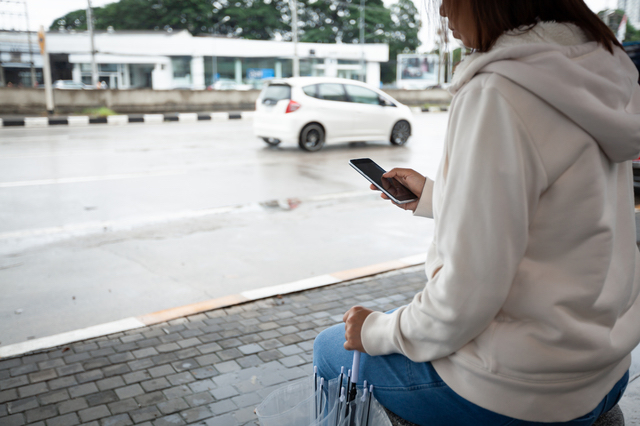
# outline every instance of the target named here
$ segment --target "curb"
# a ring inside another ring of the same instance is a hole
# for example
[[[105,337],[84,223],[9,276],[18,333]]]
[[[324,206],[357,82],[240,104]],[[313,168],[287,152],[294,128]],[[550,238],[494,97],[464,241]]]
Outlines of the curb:
[[[4,119],[0,118],[0,128],[11,127],[30,127],[71,126],[83,126],[97,124],[122,125],[135,123],[150,124],[155,124],[167,122],[225,121],[239,119],[251,119],[253,115],[253,111],[246,111],[244,112],[222,112],[200,113],[183,113],[149,114],[114,115],[103,117],[78,116],[56,117],[27,117],[11,119]],[[448,111],[448,107],[441,107],[433,106],[428,108],[416,107],[410,107],[414,113],[437,112],[444,112]]]
[[[277,296],[290,294],[359,279],[419,265],[425,262],[426,253],[363,267],[318,276],[289,283],[269,287],[246,291],[240,293],[146,314],[88,327],[72,331],[0,347],[0,359],[23,355],[27,353],[48,349],[75,342],[101,337],[112,334],[149,326],[217,309],[224,308]]]
[[[4,119],[0,118],[0,128],[7,127],[38,127],[61,126],[81,126],[95,124],[121,125],[134,123],[153,124],[168,122],[223,121],[238,119],[251,119],[253,112],[213,112],[211,113],[181,113],[159,114],[145,114],[115,115],[103,117],[76,116],[58,117],[28,117],[13,119]]]
[[[447,112],[450,108],[446,106],[432,106],[428,107],[410,107],[413,113],[426,113],[430,112],[432,113],[443,112]]]

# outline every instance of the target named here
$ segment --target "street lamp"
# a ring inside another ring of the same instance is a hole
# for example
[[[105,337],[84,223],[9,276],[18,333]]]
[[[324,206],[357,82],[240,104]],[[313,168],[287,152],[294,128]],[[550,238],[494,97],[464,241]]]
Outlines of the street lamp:
[[[360,35],[361,53],[360,64],[361,76],[363,83],[365,80],[366,73],[365,70],[365,52],[364,48],[365,38],[365,16],[364,18],[365,10],[365,0],[361,0],[360,9],[360,20],[359,24],[360,28]]]
[[[293,67],[293,77],[299,77],[299,60],[297,47],[298,39],[297,11],[297,0],[291,0],[292,29],[292,33],[294,46]]]
[[[87,24],[90,37],[91,55],[91,68],[92,84],[95,89],[98,84],[98,74],[97,65],[95,59],[95,48],[94,39],[93,26],[92,11],[91,0],[87,0],[88,6],[86,14],[87,20]]]
[[[212,80],[212,84],[215,84],[216,80],[216,75],[218,74],[217,69],[217,52],[213,52],[216,53],[212,58],[213,64],[212,74],[213,72]],[[230,20],[230,16],[228,15],[227,15],[210,28],[210,31],[213,36],[218,26]],[[214,47],[217,43],[214,37]]]

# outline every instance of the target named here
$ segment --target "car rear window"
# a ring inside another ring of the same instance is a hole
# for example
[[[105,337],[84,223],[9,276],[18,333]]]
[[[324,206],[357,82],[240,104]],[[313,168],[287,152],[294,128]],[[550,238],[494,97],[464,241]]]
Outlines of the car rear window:
[[[276,102],[280,100],[286,99],[290,99],[291,95],[291,88],[289,85],[279,84],[273,84],[268,86],[264,89],[264,93],[262,97],[264,102],[268,100]]]

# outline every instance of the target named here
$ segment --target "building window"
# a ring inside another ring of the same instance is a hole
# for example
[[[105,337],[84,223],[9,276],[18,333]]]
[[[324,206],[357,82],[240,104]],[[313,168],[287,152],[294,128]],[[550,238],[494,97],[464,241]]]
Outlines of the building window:
[[[100,72],[116,72],[118,71],[117,66],[117,64],[98,64],[98,68]]]
[[[235,80],[235,58],[229,57],[217,57],[217,72],[220,80]]]
[[[172,66],[173,72],[173,79],[181,79],[190,78],[191,72],[191,58],[184,56],[182,57],[171,57]]]

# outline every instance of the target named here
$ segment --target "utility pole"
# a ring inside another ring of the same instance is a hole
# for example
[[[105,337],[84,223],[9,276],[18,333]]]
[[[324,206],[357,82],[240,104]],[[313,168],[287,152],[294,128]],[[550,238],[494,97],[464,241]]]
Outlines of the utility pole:
[[[364,18],[365,10],[365,0],[361,0],[360,9],[360,20],[359,24],[360,34],[361,54],[360,65],[361,79],[363,82],[366,80],[365,59],[365,52],[364,48],[365,38],[365,16]]]
[[[86,15],[87,19],[87,25],[89,33],[90,38],[91,54],[91,66],[92,84],[95,89],[98,85],[98,72],[97,65],[95,59],[95,48],[94,39],[93,26],[92,11],[91,0],[87,0],[88,6]]]
[[[54,111],[54,105],[52,89],[52,84],[51,71],[49,57],[48,52],[46,48],[46,44],[44,27],[41,25],[38,34],[38,39],[41,53],[43,61],[43,74],[45,89],[45,97],[47,113],[50,115],[52,115]]]
[[[298,35],[297,12],[297,0],[291,0],[290,5],[291,3],[292,27],[292,33],[294,46],[293,67],[293,77],[299,77],[299,61],[297,45],[298,41]]]
[[[26,1],[24,1],[25,16],[27,27],[27,32],[29,49],[30,65],[31,87],[35,87],[37,83],[35,74],[35,70],[33,56],[33,52],[31,38],[31,32],[29,28],[29,22],[27,6]]]

